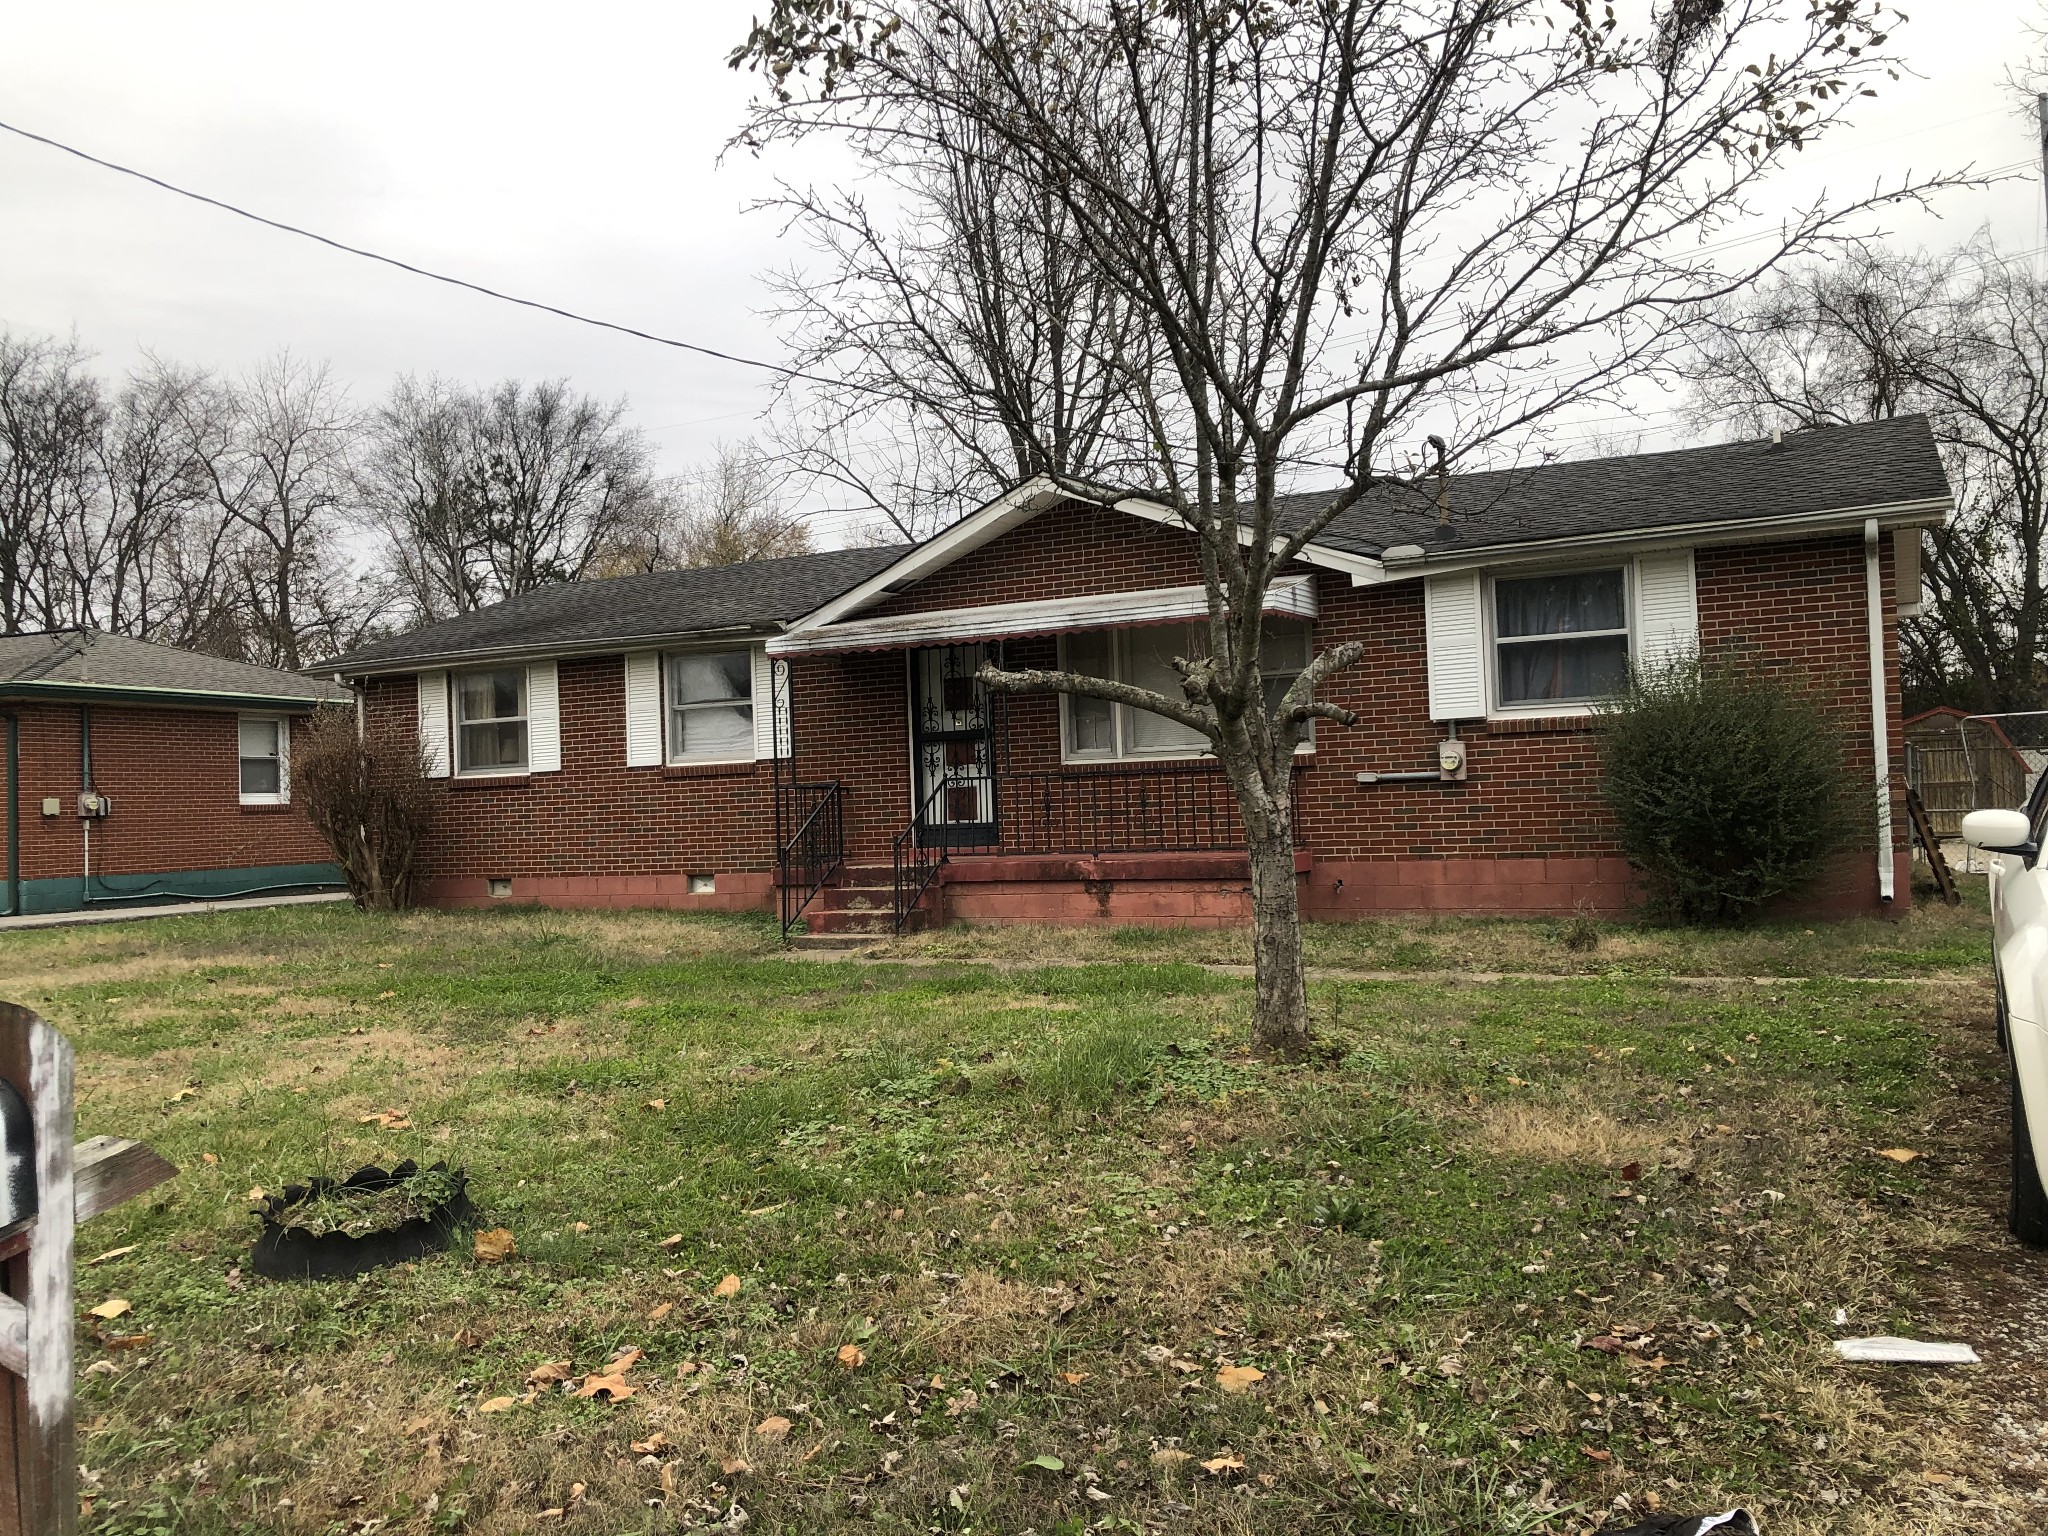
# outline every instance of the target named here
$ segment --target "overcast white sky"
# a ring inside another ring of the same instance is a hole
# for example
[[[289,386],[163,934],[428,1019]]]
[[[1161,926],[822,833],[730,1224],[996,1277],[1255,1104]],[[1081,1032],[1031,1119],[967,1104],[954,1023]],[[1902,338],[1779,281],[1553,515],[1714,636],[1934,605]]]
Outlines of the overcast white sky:
[[[776,175],[829,181],[833,161],[720,157],[753,85],[724,66],[762,0],[668,0],[668,4],[360,3],[346,7],[217,0],[0,0],[0,118],[284,220],[514,292],[746,355],[777,356],[757,274],[792,255],[770,215],[743,213]],[[0,326],[77,335],[116,371],[146,350],[233,371],[282,346],[323,359],[365,400],[407,370],[470,379],[564,375],[601,396],[626,395],[672,470],[704,457],[717,439],[745,436],[767,397],[763,375],[471,296],[237,220],[0,133]],[[1855,129],[1823,142],[1785,195],[1826,184],[1846,193],[1907,169],[2009,166],[2035,157],[2034,130],[2003,95],[2003,70],[2027,56],[2023,6],[2011,0],[1941,0],[1894,35],[1919,73],[1869,104]],[[1888,222],[1900,244],[1947,244],[1987,225],[2008,251],[2044,245],[2041,179],[2027,174],[1986,192],[1951,195],[1937,218],[1901,213]],[[1658,418],[1641,446],[1669,446],[1670,419]],[[1630,426],[1601,417],[1583,428],[1604,435]]]

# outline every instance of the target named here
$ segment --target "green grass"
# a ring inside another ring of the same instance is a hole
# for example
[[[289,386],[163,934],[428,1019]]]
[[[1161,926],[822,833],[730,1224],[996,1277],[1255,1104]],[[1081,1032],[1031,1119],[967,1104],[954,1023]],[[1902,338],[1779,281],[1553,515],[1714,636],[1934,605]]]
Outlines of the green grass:
[[[1998,1246],[1968,1115],[1996,1088],[1985,987],[1843,980],[1981,965],[1982,916],[1931,913],[1898,927],[1778,935],[1783,984],[1702,984],[1743,940],[1608,929],[1583,973],[1467,985],[1424,977],[1317,983],[1315,1060],[1282,1067],[1246,1055],[1249,983],[1199,966],[1204,941],[1173,935],[937,935],[884,964],[785,959],[760,921],[506,912],[378,918],[305,907],[0,938],[0,993],[37,1007],[78,1042],[82,1132],[141,1135],[185,1170],[175,1182],[81,1231],[81,1255],[134,1246],[81,1274],[81,1308],[119,1295],[133,1314],[81,1330],[83,1446],[95,1532],[654,1531],[718,1525],[742,1508],[753,1531],[1335,1531],[1413,1535],[1586,1530],[1629,1509],[1759,1507],[1775,1532],[1981,1531],[2015,1504],[1989,1486],[1967,1511],[1922,1474],[1961,1475],[1998,1404],[1996,1380],[1840,1367],[1828,1348],[1836,1306],[1865,1332],[1929,1329],[1923,1283],[1954,1251]],[[466,1167],[484,1222],[516,1234],[518,1257],[490,1266],[461,1251],[350,1282],[268,1284],[249,1275],[250,1191],[408,1156]],[[1354,970],[1437,970],[1463,951],[1537,957],[1551,941],[1541,923],[1317,931],[1317,955]],[[524,1391],[533,1366],[567,1359],[579,1381],[626,1347],[643,1350],[624,1403]],[[1000,950],[1000,967],[935,954],[980,942]],[[1221,1369],[1263,1371],[1248,1392],[1221,1391]],[[1929,1155],[1903,1168],[1870,1150],[1901,1144]]]

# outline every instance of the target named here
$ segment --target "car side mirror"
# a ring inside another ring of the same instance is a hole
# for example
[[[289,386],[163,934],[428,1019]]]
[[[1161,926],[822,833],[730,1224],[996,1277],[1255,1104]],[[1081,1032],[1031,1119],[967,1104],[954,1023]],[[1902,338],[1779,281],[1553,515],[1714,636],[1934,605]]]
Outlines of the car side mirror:
[[[1987,809],[1970,812],[1962,819],[1961,832],[1963,842],[1987,852],[2012,855],[2031,861],[2040,853],[2039,845],[2034,841],[2029,817],[2023,811],[2006,809]]]

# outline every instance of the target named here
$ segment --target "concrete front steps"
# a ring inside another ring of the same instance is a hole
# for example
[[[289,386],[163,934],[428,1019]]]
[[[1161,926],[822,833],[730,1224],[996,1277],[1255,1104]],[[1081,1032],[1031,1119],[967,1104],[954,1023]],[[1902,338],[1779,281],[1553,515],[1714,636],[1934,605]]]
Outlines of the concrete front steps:
[[[894,935],[894,870],[889,866],[845,868],[816,896],[802,914],[807,934],[882,937]],[[937,891],[936,882],[907,917],[905,932],[918,931],[936,920]]]

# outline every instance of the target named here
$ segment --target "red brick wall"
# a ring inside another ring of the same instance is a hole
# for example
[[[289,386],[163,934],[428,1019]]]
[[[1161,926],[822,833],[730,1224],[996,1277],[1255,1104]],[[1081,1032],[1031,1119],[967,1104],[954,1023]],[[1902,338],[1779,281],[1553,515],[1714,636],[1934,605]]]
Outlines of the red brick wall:
[[[1358,772],[1430,769],[1442,728],[1428,719],[1421,581],[1355,588],[1339,573],[1318,572],[1318,646],[1359,639],[1366,658],[1331,683],[1326,696],[1359,713],[1354,729],[1323,723],[1301,769],[1301,843],[1312,856],[1303,896],[1309,910],[1323,915],[1417,909],[1524,911],[1624,907],[1631,893],[1601,797],[1597,746],[1584,720],[1522,720],[1465,726],[1470,774],[1465,782],[1358,785]],[[719,905],[764,900],[773,864],[770,767],[698,770],[624,768],[622,661],[614,656],[560,664],[564,770],[517,781],[450,782],[447,813],[428,853],[444,899],[480,899],[485,878],[512,878],[515,897],[670,903],[688,871],[720,875]],[[1697,552],[1697,586],[1703,647],[1745,649],[1812,682],[1842,726],[1851,773],[1866,783],[1871,774],[1862,546],[1853,536]],[[900,650],[792,659],[794,732],[799,776],[842,781],[850,861],[883,865],[911,810],[906,662]],[[1043,515],[889,601],[885,611],[908,612],[1192,583],[1200,578],[1189,536],[1122,514],[1072,506]],[[1005,768],[1019,773],[1059,771],[1058,701],[1028,696],[1005,701]],[[1848,856],[1823,905],[1873,903],[1872,831]],[[1890,606],[1890,541],[1885,541],[1886,640],[1893,701],[1893,770],[1902,797],[1896,634]],[[372,686],[371,708],[412,723],[415,683],[407,677]],[[1005,659],[1020,666],[1052,662],[1053,640],[1008,641]],[[1894,847],[1905,849],[1903,803],[1895,803]]]
[[[96,876],[329,862],[331,854],[296,808],[239,804],[239,755],[236,713],[95,705],[90,707],[93,782],[113,803],[113,813],[92,826],[92,863]],[[79,706],[67,704],[7,704],[20,720],[20,875],[23,880],[77,878],[82,872],[84,833],[77,813],[81,751]],[[41,805],[48,796],[59,800],[59,815],[45,817]]]
[[[865,617],[1196,584],[1203,579],[1192,535],[1129,514],[1071,502],[1037,516],[861,615]]]
[[[625,767],[624,681],[622,656],[562,660],[558,668],[562,769],[517,777],[444,780],[442,809],[427,843],[424,864],[435,899],[447,902],[488,901],[488,880],[511,880],[511,898],[569,905],[759,906],[765,899],[774,865],[772,775],[769,763],[675,767]],[[367,707],[378,720],[417,730],[417,682],[409,676],[374,680],[366,686]],[[717,887],[713,895],[691,896],[687,888],[690,874],[712,874]]]

